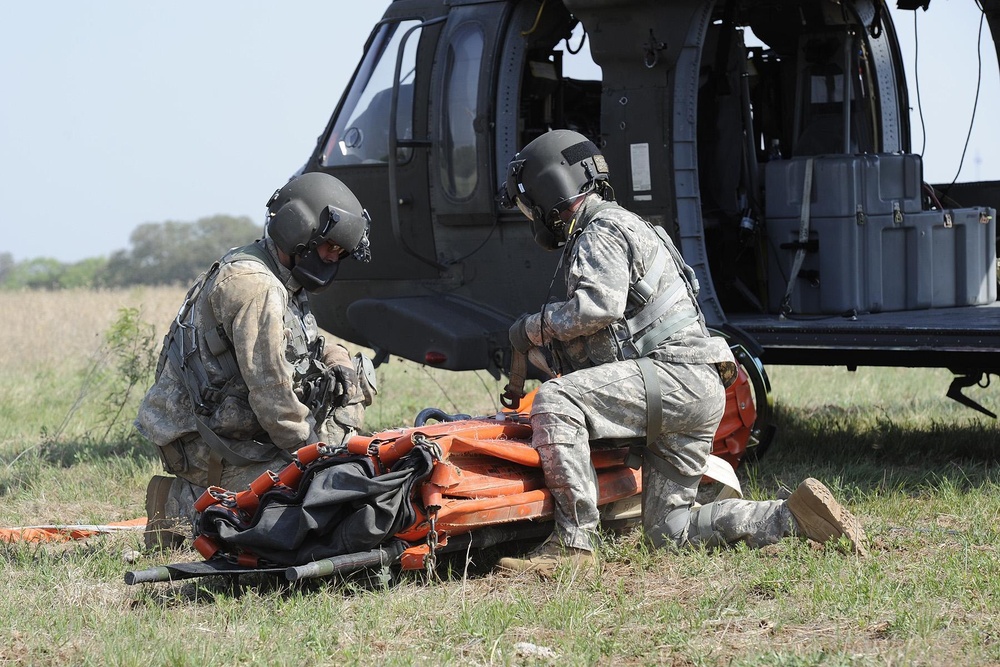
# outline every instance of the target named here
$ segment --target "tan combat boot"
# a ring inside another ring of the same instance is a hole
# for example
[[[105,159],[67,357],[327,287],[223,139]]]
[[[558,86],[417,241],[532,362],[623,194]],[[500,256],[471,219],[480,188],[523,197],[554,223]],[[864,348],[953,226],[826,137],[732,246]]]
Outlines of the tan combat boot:
[[[499,569],[521,573],[531,573],[546,577],[553,577],[559,569],[565,567],[573,571],[587,570],[596,564],[596,558],[593,552],[589,550],[563,546],[556,539],[550,538],[538,547],[521,558],[507,557],[500,559],[497,564]]]
[[[165,506],[174,477],[158,476],[152,477],[147,487],[145,505],[147,520],[144,536],[145,548],[152,550],[162,550],[179,547],[183,544],[184,536],[172,530],[173,522],[167,519],[165,511]]]
[[[787,500],[787,506],[795,519],[800,535],[820,543],[845,537],[850,541],[852,551],[861,555],[866,555],[864,531],[858,519],[838,502],[826,486],[814,478],[808,478],[803,481]]]

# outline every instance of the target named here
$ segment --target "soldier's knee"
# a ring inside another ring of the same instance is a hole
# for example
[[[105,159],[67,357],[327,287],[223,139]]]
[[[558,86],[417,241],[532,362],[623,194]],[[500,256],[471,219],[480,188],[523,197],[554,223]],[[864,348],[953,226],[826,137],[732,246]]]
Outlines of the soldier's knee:
[[[648,541],[655,547],[668,547],[703,546],[707,548],[719,547],[725,543],[722,535],[715,528],[715,515],[718,508],[714,502],[693,509],[688,506],[676,508],[664,517],[643,517],[644,530]]]

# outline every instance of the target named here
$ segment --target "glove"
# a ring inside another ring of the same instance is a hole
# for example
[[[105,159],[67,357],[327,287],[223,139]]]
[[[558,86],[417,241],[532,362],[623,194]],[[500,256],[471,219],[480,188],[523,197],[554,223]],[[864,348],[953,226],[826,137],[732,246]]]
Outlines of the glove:
[[[329,370],[333,384],[332,389],[333,401],[334,407],[345,407],[349,402],[352,397],[354,388],[358,386],[358,379],[356,371],[352,366],[343,365],[339,365],[330,366]]]
[[[526,354],[534,345],[528,337],[526,329],[526,325],[529,315],[524,314],[516,320],[509,330],[509,338],[512,348],[519,353]]]

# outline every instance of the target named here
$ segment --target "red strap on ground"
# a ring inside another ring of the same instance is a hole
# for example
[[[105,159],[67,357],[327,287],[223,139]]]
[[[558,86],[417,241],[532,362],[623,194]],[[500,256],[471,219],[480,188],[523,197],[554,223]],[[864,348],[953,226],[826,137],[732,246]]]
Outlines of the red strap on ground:
[[[30,543],[51,542],[61,542],[86,538],[96,535],[117,532],[135,532],[144,530],[146,523],[146,517],[117,522],[100,525],[90,524],[43,525],[8,528],[0,528],[0,543],[26,542]]]

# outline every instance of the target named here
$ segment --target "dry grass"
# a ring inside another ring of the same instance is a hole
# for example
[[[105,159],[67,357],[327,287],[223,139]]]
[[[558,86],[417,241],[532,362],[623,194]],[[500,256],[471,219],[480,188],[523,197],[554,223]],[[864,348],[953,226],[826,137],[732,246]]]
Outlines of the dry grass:
[[[35,399],[33,384],[52,383],[51,372],[66,378],[88,366],[101,351],[103,336],[123,308],[138,308],[142,322],[154,326],[157,346],[168,329],[186,292],[187,287],[141,287],[127,290],[88,290],[0,292],[0,319],[5,323],[0,329],[0,379],[9,385],[6,391],[0,390],[0,396],[11,403],[26,406]],[[381,394],[367,416],[367,426],[371,431],[411,424],[417,413],[425,407],[436,407],[450,413],[488,414],[500,410],[497,400],[503,386],[484,372],[457,373],[428,367],[392,356],[388,363],[378,369]],[[371,356],[372,350],[327,335],[328,341],[345,344],[352,353],[360,351]],[[59,403],[64,411],[68,409],[73,397],[63,395]],[[67,394],[73,387],[60,382],[60,394]],[[4,439],[3,417],[0,409],[0,444]],[[58,416],[45,415],[47,419],[59,420]],[[60,397],[49,395],[55,401]]]
[[[142,320],[156,326],[157,341],[164,335],[184,296],[187,288],[171,287],[142,287],[125,290],[85,290],[79,289],[47,292],[25,291],[0,291],[0,365],[0,369],[11,372],[34,370],[67,365],[73,368],[81,367],[101,346],[103,334],[116,319],[120,308],[139,308]]]
[[[949,375],[944,371],[777,369],[771,371],[778,405],[779,437],[760,463],[740,470],[753,498],[773,498],[779,486],[812,474],[825,480],[865,523],[872,555],[858,559],[791,539],[763,550],[648,552],[633,533],[607,541],[599,579],[504,577],[489,570],[502,548],[476,554],[467,577],[461,559],[435,584],[409,573],[387,590],[362,582],[325,581],[288,588],[255,581],[233,587],[219,579],[128,587],[122,583],[123,571],[194,558],[191,553],[143,554],[132,564],[122,556],[141,547],[138,535],[119,534],[66,545],[0,545],[0,594],[4,599],[0,664],[142,664],[629,665],[999,665],[1000,641],[995,619],[1000,598],[1000,438],[995,425],[943,398]],[[83,409],[63,437],[29,449],[41,427],[53,428],[67,411],[58,394],[76,392],[76,370],[86,366],[121,307],[137,307],[162,337],[185,291],[180,288],[110,292],[0,293],[0,525],[128,519],[142,514],[144,482],[159,469],[151,450],[141,443],[104,442],[87,437],[98,417]],[[408,424],[418,409],[432,405],[453,412],[488,412],[500,385],[482,374],[453,374],[394,359],[379,370],[383,391],[369,415],[371,429]]]

